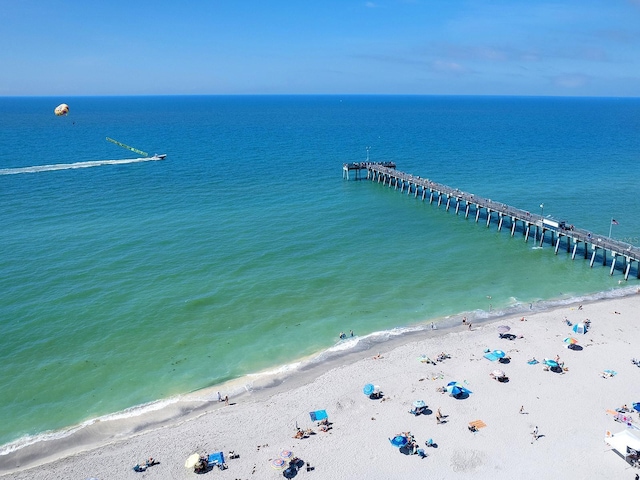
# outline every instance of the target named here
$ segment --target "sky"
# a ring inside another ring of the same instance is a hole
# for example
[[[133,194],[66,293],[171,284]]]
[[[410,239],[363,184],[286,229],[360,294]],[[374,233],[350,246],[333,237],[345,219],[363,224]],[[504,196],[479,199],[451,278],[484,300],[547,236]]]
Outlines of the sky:
[[[0,0],[0,96],[22,96],[252,94],[383,94],[582,96],[640,97],[640,0],[182,0]]]

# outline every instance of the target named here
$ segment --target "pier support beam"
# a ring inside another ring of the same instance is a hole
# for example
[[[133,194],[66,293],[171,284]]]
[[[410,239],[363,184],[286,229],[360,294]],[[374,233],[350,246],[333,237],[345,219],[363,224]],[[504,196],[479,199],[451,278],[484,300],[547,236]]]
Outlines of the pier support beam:
[[[557,240],[555,246],[554,252],[557,256],[557,254],[559,247],[561,239],[561,235],[558,235]]]
[[[487,209],[487,221],[486,226],[489,227],[491,219],[491,215],[492,211],[489,209]]]
[[[577,251],[579,241],[578,243],[578,241],[574,241],[574,245],[571,257],[572,260],[576,259],[575,258],[576,253]]]
[[[616,253],[614,252],[612,252],[612,261],[610,271],[610,276],[612,276],[614,272],[616,264]]]
[[[437,205],[438,207],[441,206],[442,200],[442,196],[441,192],[438,192],[438,200]]]
[[[606,259],[607,257],[606,252],[606,248],[603,248],[603,266],[606,266]]]
[[[467,202],[465,209],[465,219],[469,218],[468,217],[469,212],[470,208],[470,204]]]
[[[515,231],[517,224],[517,220],[513,217],[511,217],[511,236],[513,237],[515,233]]]
[[[528,224],[526,225],[525,234],[525,243],[529,242],[528,241],[529,236],[530,232],[530,224]]]
[[[629,274],[631,266],[631,260],[630,262],[628,258],[627,260],[627,264],[625,269],[624,280],[627,281],[628,279]]]
[[[476,210],[475,221],[477,224],[479,219],[480,209],[478,207],[478,205],[476,205]]]
[[[459,199],[456,199],[456,203],[455,214],[458,215],[459,211],[460,203]]]
[[[592,247],[592,253],[590,263],[590,268],[594,266],[593,265],[596,255],[597,251],[597,248],[594,244]]]
[[[503,220],[503,214],[501,213],[499,213],[499,220],[498,227],[498,231],[501,231]]]
[[[449,211],[450,206],[451,198],[450,196],[447,196],[446,209],[444,210]]]
[[[433,195],[434,193],[432,189],[430,192],[430,199],[429,203],[432,204],[433,202]]]

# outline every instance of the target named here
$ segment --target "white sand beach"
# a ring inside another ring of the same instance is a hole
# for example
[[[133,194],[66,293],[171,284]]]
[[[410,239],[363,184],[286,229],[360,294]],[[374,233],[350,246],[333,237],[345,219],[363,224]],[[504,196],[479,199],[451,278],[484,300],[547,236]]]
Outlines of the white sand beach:
[[[16,469],[1,478],[24,479],[195,479],[193,469],[184,468],[185,460],[190,454],[235,451],[240,458],[226,460],[228,469],[206,472],[203,478],[238,479],[282,479],[284,473],[269,464],[285,448],[314,468],[309,472],[304,465],[295,477],[314,479],[414,478],[447,479],[569,479],[634,479],[636,471],[610,449],[604,440],[607,431],[616,433],[627,428],[606,412],[640,400],[640,370],[630,359],[640,356],[640,294],[583,304],[566,306],[520,318],[502,318],[497,321],[412,336],[402,345],[389,344],[386,351],[370,351],[342,358],[342,364],[312,377],[307,384],[288,380],[279,387],[232,398],[229,407],[214,400],[206,411],[149,431],[84,451],[81,443],[73,454],[35,467],[15,454]],[[410,432],[429,456],[403,455],[388,439],[401,432]],[[460,400],[436,390],[455,380],[473,393]],[[308,412],[326,408],[332,426],[328,432],[321,432]],[[565,316],[574,324],[589,319],[592,326],[586,334],[575,334],[563,320]],[[485,349],[504,351],[511,361],[504,364],[484,358]],[[362,393],[366,383],[380,385],[383,399],[373,400]],[[133,465],[151,456],[161,462],[141,473],[133,472]],[[558,357],[565,368],[561,373],[545,370],[541,361]],[[415,399],[427,402],[427,414],[416,416],[409,413]],[[308,438],[293,439],[296,426],[315,430]],[[510,381],[502,383],[489,377],[494,369],[503,369]],[[442,352],[451,356],[435,365],[421,361],[423,354],[434,360]],[[508,325],[514,340],[499,338],[497,326]],[[569,350],[563,340],[572,335],[582,350]],[[474,433],[468,430],[469,422],[480,420],[484,425]],[[440,425],[435,419],[438,408],[446,416]],[[431,437],[438,448],[423,447]],[[632,413],[633,422],[640,425],[639,413]],[[605,370],[616,371],[614,376],[602,377]],[[540,363],[532,365],[527,362],[534,356]],[[539,430],[535,441],[531,432]]]

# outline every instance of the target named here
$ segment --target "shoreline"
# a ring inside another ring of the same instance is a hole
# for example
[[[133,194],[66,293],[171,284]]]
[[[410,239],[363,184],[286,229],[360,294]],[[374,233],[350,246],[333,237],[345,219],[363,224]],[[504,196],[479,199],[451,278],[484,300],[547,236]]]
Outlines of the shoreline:
[[[324,378],[338,375],[341,370],[360,365],[359,376],[371,357],[372,352],[380,351],[384,357],[397,355],[397,352],[425,343],[429,344],[429,354],[434,357],[437,351],[451,346],[449,340],[454,337],[477,335],[473,332],[485,332],[498,322],[513,322],[517,318],[509,314],[474,320],[475,328],[470,332],[456,324],[451,327],[434,330],[423,328],[369,346],[365,349],[349,351],[315,364],[311,362],[285,376],[259,377],[252,389],[232,396],[232,408],[218,404],[213,397],[215,388],[224,391],[222,386],[210,387],[184,396],[182,400],[143,418],[124,419],[124,423],[97,422],[63,441],[57,440],[59,449],[49,448],[54,445],[42,442],[29,446],[0,458],[1,478],[16,474],[18,479],[24,470],[35,474],[39,471],[32,468],[42,465],[54,466],[67,463],[84,463],[86,453],[106,448],[119,450],[130,444],[140,442],[166,430],[185,428],[194,422],[213,422],[216,415],[226,415],[228,411],[245,410],[253,405],[263,408],[276,398],[306,390]],[[607,298],[608,291],[600,293],[603,298],[583,301],[584,312],[605,308],[614,304],[639,304],[639,298],[631,287],[623,295],[621,290],[615,290],[613,298]],[[530,318],[557,317],[560,311],[571,311],[577,303],[567,303],[532,313]],[[91,431],[85,429],[92,428],[104,437],[99,441],[91,441]],[[242,378],[225,384],[230,390],[234,383],[239,385]],[[128,478],[111,472],[109,478]],[[191,403],[191,408],[185,408],[185,400]],[[127,424],[129,429],[120,429]],[[633,309],[626,308],[628,314]],[[628,404],[632,399],[624,399]]]

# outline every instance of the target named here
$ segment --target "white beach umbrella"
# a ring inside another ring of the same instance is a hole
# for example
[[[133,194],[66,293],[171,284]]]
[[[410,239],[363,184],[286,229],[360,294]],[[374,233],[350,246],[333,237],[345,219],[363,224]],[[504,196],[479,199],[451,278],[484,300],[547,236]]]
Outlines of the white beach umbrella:
[[[193,453],[193,454],[189,456],[185,462],[185,468],[193,468],[197,464],[200,459],[200,455],[197,453]]]

